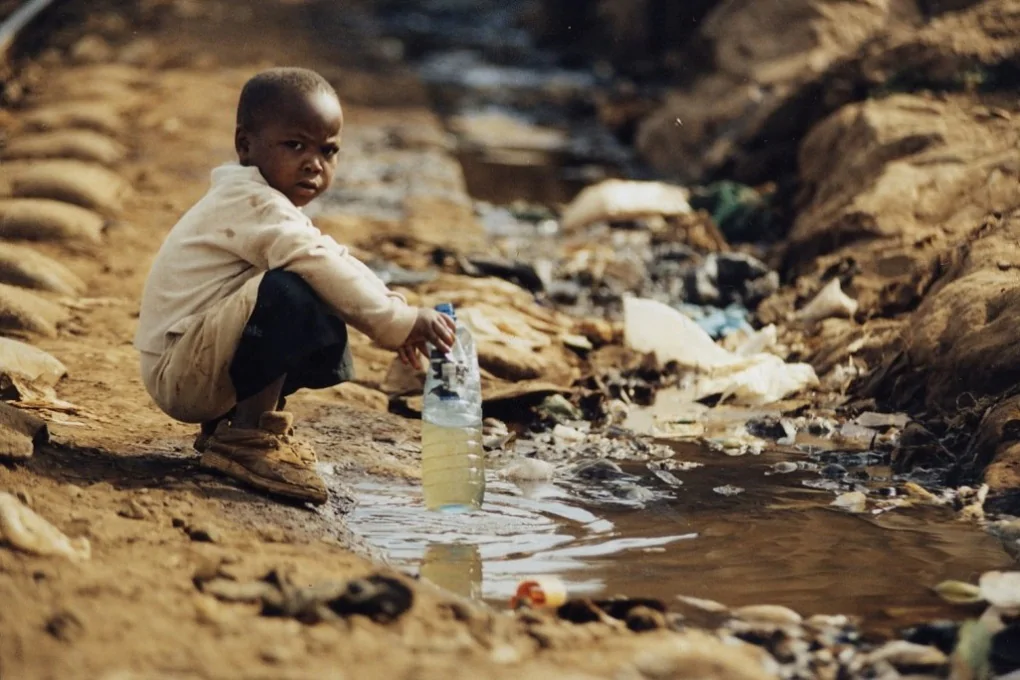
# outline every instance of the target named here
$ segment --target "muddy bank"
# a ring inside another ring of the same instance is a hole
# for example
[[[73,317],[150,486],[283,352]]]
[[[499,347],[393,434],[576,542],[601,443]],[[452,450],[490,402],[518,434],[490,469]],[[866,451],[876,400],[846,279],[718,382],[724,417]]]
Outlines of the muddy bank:
[[[986,478],[998,491],[1020,486],[1009,437],[980,426],[1003,419],[987,409],[1012,397],[1017,372],[1012,352],[1012,324],[1016,286],[1012,227],[1020,200],[1017,177],[1017,5],[1007,0],[949,3],[887,2],[860,4],[807,0],[795,3],[721,3],[709,9],[695,29],[676,30],[674,45],[705,45],[711,60],[687,59],[696,76],[667,95],[659,110],[640,120],[636,141],[642,157],[672,178],[688,183],[723,178],[754,184],[778,182],[777,207],[789,232],[771,254],[789,286],[758,310],[761,322],[782,322],[833,279],[859,304],[851,320],[829,320],[804,333],[805,353],[821,375],[848,364],[861,377],[851,393],[892,409],[907,409],[919,417],[959,463],[959,479],[974,479],[994,460]],[[901,466],[934,464],[941,454],[934,450],[926,464],[916,452],[899,456]],[[550,1],[549,12],[563,11]],[[591,34],[603,35],[606,23]]]

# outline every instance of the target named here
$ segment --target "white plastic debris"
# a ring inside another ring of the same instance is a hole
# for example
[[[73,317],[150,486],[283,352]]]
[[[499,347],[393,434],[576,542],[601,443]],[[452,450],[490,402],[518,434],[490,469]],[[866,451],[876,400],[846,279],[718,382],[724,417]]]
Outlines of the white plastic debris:
[[[646,299],[627,297],[624,301],[625,343],[637,352],[654,353],[661,363],[675,362],[682,368],[695,373],[694,390],[698,399],[712,395],[722,395],[722,401],[729,399],[741,404],[758,406],[773,403],[806,388],[817,386],[819,379],[809,364],[788,364],[775,355],[765,352],[743,355],[730,352],[713,342],[709,335],[692,320],[666,304]]]
[[[517,481],[544,481],[552,479],[555,473],[555,467],[549,462],[535,458],[522,458],[512,462],[500,471],[500,476],[506,479]]]
[[[795,314],[798,320],[810,323],[834,317],[852,317],[858,309],[858,303],[843,292],[838,279],[833,279],[804,307]]]
[[[982,599],[1001,610],[1009,611],[1020,610],[1020,572],[1008,572],[992,571],[983,574],[978,582]]]
[[[555,442],[562,445],[577,444],[583,443],[586,439],[586,435],[577,429],[561,424],[557,424],[552,431],[552,435]]]
[[[562,214],[561,223],[564,231],[576,230],[597,222],[630,220],[658,216],[672,216],[690,213],[689,193],[685,188],[658,182],[648,182],[610,179],[584,189],[567,207]]]
[[[852,513],[862,513],[866,511],[867,499],[864,493],[859,491],[855,491],[842,494],[830,504],[834,507],[848,511]]]
[[[17,497],[5,492],[0,492],[0,542],[4,542],[21,551],[41,556],[60,556],[75,562],[88,560],[91,555],[91,546],[85,537],[70,539],[54,526],[19,501]]]

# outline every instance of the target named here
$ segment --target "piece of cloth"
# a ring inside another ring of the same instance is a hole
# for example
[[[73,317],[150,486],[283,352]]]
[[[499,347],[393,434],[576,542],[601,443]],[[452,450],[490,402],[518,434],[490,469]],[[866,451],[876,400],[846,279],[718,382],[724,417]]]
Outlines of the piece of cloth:
[[[320,389],[352,379],[354,374],[345,325],[298,274],[282,270],[274,270],[254,278],[239,291],[199,317],[184,334],[175,337],[170,347],[161,355],[142,354],[143,379],[150,394],[163,411],[182,422],[209,423],[224,418],[237,403],[258,393],[282,375],[286,375],[281,398],[303,388]]]
[[[285,196],[268,185],[257,168],[230,163],[213,170],[210,190],[173,227],[157,254],[145,284],[134,346],[144,354],[160,356],[211,311],[270,269],[285,269],[300,275],[341,319],[370,337],[383,348],[395,349],[405,342],[417,315],[399,294],[390,291],[372,271],[331,238],[322,234]]]
[[[274,270],[265,274],[260,284],[255,306],[243,330],[229,370],[237,401],[242,401],[260,392],[282,375],[286,375],[281,396],[285,397],[303,388],[321,389],[354,379],[354,369],[349,347],[347,327],[323,302],[309,284],[296,274],[282,270]]]

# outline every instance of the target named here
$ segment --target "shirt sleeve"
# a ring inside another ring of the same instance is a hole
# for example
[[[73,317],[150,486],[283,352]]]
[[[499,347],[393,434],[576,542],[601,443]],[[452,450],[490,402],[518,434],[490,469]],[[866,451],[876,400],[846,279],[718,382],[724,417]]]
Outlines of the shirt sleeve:
[[[416,320],[418,310],[408,305],[402,295],[389,290],[374,272],[333,239],[321,233],[302,212],[270,198],[255,206],[255,217],[235,231],[237,236],[229,240],[233,253],[261,269],[284,269],[300,275],[343,320],[371,338],[382,347],[393,350],[405,342]]]

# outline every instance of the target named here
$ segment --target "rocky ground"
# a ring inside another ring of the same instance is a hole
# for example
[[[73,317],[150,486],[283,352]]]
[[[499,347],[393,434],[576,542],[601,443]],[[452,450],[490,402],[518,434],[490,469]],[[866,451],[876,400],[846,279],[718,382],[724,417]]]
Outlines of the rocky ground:
[[[805,406],[830,415],[850,398],[849,416],[881,409],[910,411],[917,421],[882,441],[900,468],[956,466],[956,481],[987,481],[1002,510],[1015,510],[1008,491],[1020,489],[1014,421],[1016,360],[1010,339],[1017,279],[1016,53],[1020,8],[1015,2],[732,2],[690,9],[700,28],[648,25],[659,3],[606,3],[585,18],[592,31],[632,31],[608,57],[622,61],[651,33],[656,47],[639,77],[665,73],[684,85],[656,103],[618,91],[598,101],[599,115],[658,169],[695,184],[723,177],[753,184],[776,180],[772,243],[743,244],[705,214],[661,216],[641,230],[582,224],[559,240],[555,272],[545,273],[519,233],[495,247],[482,227],[505,213],[477,214],[447,129],[468,138],[478,120],[440,120],[418,75],[403,66],[395,42],[372,38],[366,3],[153,0],[139,3],[69,3],[30,38],[2,94],[0,192],[15,198],[0,200],[0,321],[5,335],[28,343],[0,345],[0,392],[9,405],[11,461],[0,468],[0,526],[9,544],[30,507],[70,539],[53,557],[0,548],[0,677],[523,677],[851,677],[873,673],[945,673],[952,646],[930,630],[897,647],[862,646],[853,626],[839,618],[808,619],[777,607],[728,612],[703,601],[683,603],[689,625],[654,602],[629,601],[513,616],[483,608],[381,567],[343,525],[354,498],[343,480],[360,472],[413,478],[417,475],[419,379],[395,369],[392,356],[355,337],[358,383],[296,398],[293,407],[322,458],[334,499],[318,512],[273,502],[200,472],[190,446],[193,429],[171,422],[152,406],[139,380],[131,342],[142,283],[162,236],[206,187],[209,168],[232,157],[233,113],[239,87],[257,69],[282,62],[312,66],[334,81],[347,107],[343,168],[315,218],[320,226],[380,268],[418,304],[453,300],[478,327],[488,411],[510,421],[531,419],[529,408],[542,403],[548,429],[559,419],[612,428],[683,372],[645,358],[625,331],[621,289],[658,299],[750,307],[755,325],[777,323],[783,360],[810,363],[821,382],[788,410],[803,417]],[[795,313],[835,278],[855,303],[847,317],[796,324]],[[781,273],[784,285],[763,265],[731,286],[698,278],[708,262],[748,263],[752,253]],[[573,24],[569,6],[550,2],[530,20],[548,29]],[[985,583],[961,599],[1012,609],[1017,603]],[[519,205],[513,217],[539,232],[556,213]],[[957,497],[969,519],[983,519],[984,491]],[[557,393],[571,398],[566,415],[552,413]],[[13,201],[60,199],[61,210]],[[497,119],[504,142],[520,131]],[[682,292],[666,283],[688,276]]]

